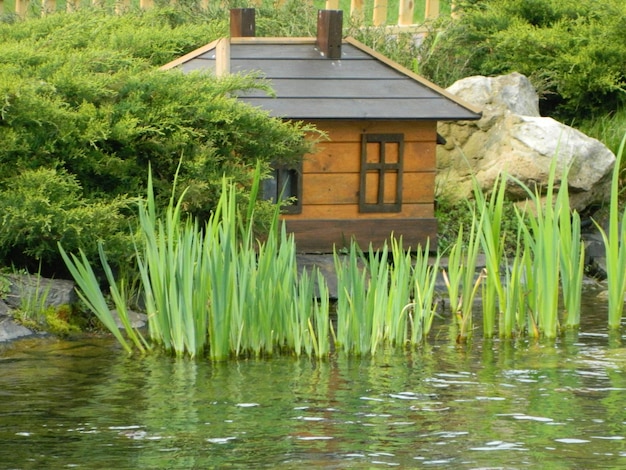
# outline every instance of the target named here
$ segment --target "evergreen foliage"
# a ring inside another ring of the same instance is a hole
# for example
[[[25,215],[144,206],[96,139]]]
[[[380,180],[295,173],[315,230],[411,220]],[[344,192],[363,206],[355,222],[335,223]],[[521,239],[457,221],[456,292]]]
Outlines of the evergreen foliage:
[[[156,8],[152,11],[113,15],[97,9],[48,16],[0,26],[0,192],[17,194],[2,199],[4,217],[0,244],[0,263],[16,262],[15,254],[21,252],[33,261],[42,260],[54,265],[57,240],[69,249],[91,243],[95,232],[108,246],[107,239],[121,229],[119,221],[122,202],[145,193],[148,162],[152,168],[157,200],[162,208],[167,204],[178,162],[182,161],[178,188],[188,188],[183,208],[205,221],[218,200],[223,174],[232,177],[244,194],[250,186],[252,170],[259,159],[266,169],[271,161],[299,159],[311,146],[303,138],[311,129],[299,123],[286,123],[238,101],[235,95],[253,88],[268,87],[255,77],[235,75],[219,80],[207,74],[160,71],[157,67],[227,33],[227,10],[197,13],[188,9]],[[62,196],[45,202],[27,193],[31,187],[44,192],[54,188]],[[68,225],[51,226],[51,221],[65,221],[74,228],[68,232]],[[94,226],[98,218],[110,228]],[[76,243],[66,239],[76,235]],[[45,240],[38,236],[46,230]]]
[[[621,0],[606,0],[600,3],[593,0],[486,0],[459,2],[461,14],[451,19],[442,19],[437,26],[440,32],[426,37],[420,53],[420,71],[438,84],[448,86],[458,79],[472,75],[498,75],[516,71],[528,76],[544,99],[541,104],[543,114],[550,115],[566,120],[593,114],[603,114],[614,111],[626,102],[626,4]]]

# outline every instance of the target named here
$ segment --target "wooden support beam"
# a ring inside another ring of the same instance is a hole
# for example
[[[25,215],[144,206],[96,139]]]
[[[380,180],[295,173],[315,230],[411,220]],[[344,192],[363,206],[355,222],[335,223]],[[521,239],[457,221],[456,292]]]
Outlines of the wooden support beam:
[[[115,4],[115,13],[118,14],[122,14],[130,10],[131,5],[130,0],[117,0]],[[76,0],[77,5],[78,4],[78,0]]]
[[[339,9],[339,0],[326,0],[326,5],[325,9],[330,10],[335,10]]]
[[[42,16],[52,13],[56,11],[56,0],[43,0],[42,3]]]
[[[374,6],[373,17],[373,22],[374,26],[382,26],[386,25],[387,21],[388,0],[375,0]]]
[[[358,21],[363,21],[364,19],[364,0],[351,0],[351,13],[350,13],[352,18]]]
[[[410,25],[414,23],[413,19],[414,17],[414,0],[399,0],[398,26],[405,26]]]
[[[230,11],[230,37],[255,37],[255,8],[232,8]]]
[[[426,0],[425,7],[425,16],[424,14],[425,19],[434,19],[438,17],[440,12],[440,4],[439,0]]]
[[[28,0],[15,0],[15,10],[16,14],[22,18],[24,18],[26,15],[28,8]]]
[[[342,28],[343,16],[342,10],[319,10],[318,13],[316,45],[324,56],[330,59],[341,59]]]
[[[227,38],[221,38],[216,45],[216,54],[215,65],[216,69],[215,72],[217,77],[222,77],[227,76],[230,72],[230,40]]]
[[[78,10],[79,8],[79,0],[66,0],[66,11],[69,12],[74,12]]]

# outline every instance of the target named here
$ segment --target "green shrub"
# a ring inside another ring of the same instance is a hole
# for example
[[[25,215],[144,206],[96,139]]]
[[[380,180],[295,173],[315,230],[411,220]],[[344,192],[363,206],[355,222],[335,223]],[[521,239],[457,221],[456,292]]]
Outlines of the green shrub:
[[[180,161],[179,188],[188,188],[182,209],[206,221],[219,198],[222,175],[232,178],[245,201],[257,160],[267,169],[272,161],[293,161],[311,149],[304,135],[315,130],[300,123],[282,122],[235,99],[238,92],[268,86],[253,77],[232,76],[219,80],[207,74],[184,74],[178,70],[160,71],[157,67],[227,33],[227,11],[214,9],[201,13],[183,5],[177,9],[161,8],[115,16],[96,9],[67,14],[61,13],[0,26],[0,188],[17,193],[1,203],[8,209],[0,243],[0,263],[8,264],[18,261],[43,261],[50,265],[57,256],[56,242],[60,240],[70,250],[82,246],[88,255],[95,254],[96,238],[121,249],[118,216],[128,197],[144,195],[148,163],[152,168],[158,206],[166,207]],[[39,202],[35,192],[26,189],[38,185],[46,190],[51,184],[62,197]],[[106,222],[106,227],[97,225],[98,218]],[[30,209],[19,213],[20,206]]]
[[[97,241],[106,239],[106,248],[117,262],[132,250],[132,239],[129,232],[127,218],[129,205],[131,201],[127,198],[119,197],[104,201],[88,200],[82,197],[80,185],[75,177],[62,171],[41,168],[36,170],[28,170],[9,180],[0,192],[0,255],[10,258],[22,267],[37,269],[40,260],[46,267],[64,266],[56,245],[60,243],[72,250],[82,249],[91,255],[97,255]]]
[[[609,112],[624,104],[626,95],[626,29],[624,23],[626,4],[620,0],[605,0],[601,5],[592,0],[488,0],[479,2],[461,2],[462,12],[456,19],[442,19],[439,25],[441,33],[428,36],[422,45],[420,71],[440,85],[447,86],[461,78],[472,75],[496,75],[516,71],[527,75],[544,98],[541,104],[542,112],[568,120],[578,116]]]

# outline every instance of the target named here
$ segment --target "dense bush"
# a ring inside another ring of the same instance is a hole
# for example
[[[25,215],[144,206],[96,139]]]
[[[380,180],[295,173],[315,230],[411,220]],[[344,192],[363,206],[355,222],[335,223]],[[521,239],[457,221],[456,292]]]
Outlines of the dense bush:
[[[2,201],[5,216],[0,244],[0,263],[15,262],[20,252],[29,258],[54,264],[56,241],[63,240],[69,246],[82,246],[96,238],[92,232],[99,229],[98,237],[109,243],[116,232],[94,225],[96,213],[111,211],[108,218],[101,214],[102,221],[113,222],[118,202],[144,194],[149,163],[158,197],[163,202],[170,198],[174,176],[180,163],[178,190],[189,187],[184,209],[201,218],[207,217],[218,198],[222,175],[231,176],[245,194],[256,161],[290,160],[301,157],[311,145],[303,139],[309,127],[270,118],[264,112],[246,106],[235,98],[237,92],[263,85],[252,77],[234,76],[218,80],[208,75],[157,70],[161,65],[226,33],[226,11],[208,12],[201,16],[182,8],[178,10],[160,9],[117,16],[97,10],[55,15],[0,26],[0,191],[7,195],[17,191],[20,195]],[[45,201],[26,195],[28,189],[47,192],[51,185],[67,190],[60,199]],[[85,226],[83,231],[67,231],[63,217],[75,228]],[[81,211],[67,203],[80,200]],[[120,229],[119,224],[111,223],[109,228]],[[70,235],[84,240],[68,241]]]
[[[420,71],[440,85],[448,86],[458,79],[472,75],[497,75],[515,71],[528,75],[544,99],[541,103],[542,113],[566,120],[588,116],[594,113],[605,114],[613,111],[626,103],[626,3],[621,0],[606,0],[599,2],[592,0],[485,0],[458,2],[462,13],[454,19],[443,19],[437,26],[441,32],[427,36],[421,49]]]

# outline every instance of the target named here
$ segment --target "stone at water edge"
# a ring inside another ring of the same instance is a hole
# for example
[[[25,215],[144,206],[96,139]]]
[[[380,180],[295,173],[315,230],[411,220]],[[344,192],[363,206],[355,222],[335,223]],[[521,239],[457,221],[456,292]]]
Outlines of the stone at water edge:
[[[443,122],[439,124],[438,131],[446,140],[446,144],[437,148],[437,176],[436,185],[438,196],[451,202],[472,198],[475,178],[482,190],[487,191],[492,190],[495,179],[503,173],[508,173],[533,189],[536,185],[546,187],[552,161],[556,155],[559,169],[571,166],[568,180],[572,207],[582,213],[587,207],[606,201],[610,190],[610,183],[615,155],[599,141],[553,119],[539,116],[537,95],[528,79],[520,74],[515,73],[498,77],[470,77],[457,82],[447,89],[463,100],[479,107],[483,112],[483,117],[478,121]],[[526,193],[514,184],[509,184],[507,188],[509,199],[518,200],[526,197]]]

